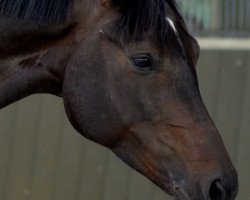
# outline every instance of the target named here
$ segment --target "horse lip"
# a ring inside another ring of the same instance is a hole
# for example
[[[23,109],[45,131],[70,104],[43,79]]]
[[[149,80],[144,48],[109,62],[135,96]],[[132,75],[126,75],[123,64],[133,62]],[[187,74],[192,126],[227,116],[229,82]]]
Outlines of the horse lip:
[[[191,198],[189,196],[181,187],[177,187],[176,189],[175,187],[175,196],[176,200],[191,200]]]

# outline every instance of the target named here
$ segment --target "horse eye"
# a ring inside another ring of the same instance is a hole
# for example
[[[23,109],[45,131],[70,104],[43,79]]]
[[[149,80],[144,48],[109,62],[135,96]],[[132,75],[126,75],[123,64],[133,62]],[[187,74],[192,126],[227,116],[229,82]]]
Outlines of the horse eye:
[[[135,57],[134,58],[133,56],[132,61],[135,67],[141,71],[145,72],[149,72],[149,71],[153,70],[153,66],[152,59],[149,55],[140,55]]]

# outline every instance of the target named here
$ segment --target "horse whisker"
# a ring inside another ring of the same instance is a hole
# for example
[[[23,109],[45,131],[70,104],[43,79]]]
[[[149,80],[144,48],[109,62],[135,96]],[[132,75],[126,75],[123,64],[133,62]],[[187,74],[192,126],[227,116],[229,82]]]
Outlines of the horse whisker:
[[[187,193],[181,188],[176,188],[175,191],[176,196],[177,200],[191,200],[191,199]]]

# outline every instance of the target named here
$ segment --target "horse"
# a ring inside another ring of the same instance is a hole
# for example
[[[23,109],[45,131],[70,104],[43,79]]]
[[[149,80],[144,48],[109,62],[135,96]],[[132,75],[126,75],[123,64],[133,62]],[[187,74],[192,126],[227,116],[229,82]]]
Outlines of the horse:
[[[27,0],[0,0],[0,108],[4,107],[23,98],[36,93],[49,93],[63,98],[65,109],[70,122],[79,133],[88,139],[108,148],[122,160],[161,188],[168,194],[179,200],[235,200],[238,189],[238,182],[237,173],[231,162],[220,135],[206,109],[201,97],[195,68],[199,55],[199,46],[196,40],[189,34],[182,17],[174,0]]]

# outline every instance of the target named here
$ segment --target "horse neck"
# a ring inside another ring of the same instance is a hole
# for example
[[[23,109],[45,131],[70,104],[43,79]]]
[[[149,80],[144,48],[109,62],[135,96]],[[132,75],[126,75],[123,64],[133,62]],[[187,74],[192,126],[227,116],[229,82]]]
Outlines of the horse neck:
[[[72,51],[72,47],[69,46],[62,45],[31,54],[18,56],[0,60],[0,108],[4,107],[12,103],[32,94],[39,93],[48,93],[60,96],[64,74],[64,72]]]
[[[74,51],[74,48],[77,44],[77,34],[87,27],[87,23],[92,16],[87,13],[92,10],[89,8],[96,5],[94,5],[95,0],[75,0],[72,15],[64,24],[49,26],[51,25],[38,25],[33,23],[21,22],[17,22],[13,20],[4,18],[0,18],[0,32],[5,34],[0,34],[0,108],[8,105],[20,99],[35,93],[48,93],[60,96],[61,92],[65,69],[70,58]]]

